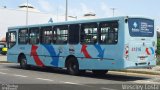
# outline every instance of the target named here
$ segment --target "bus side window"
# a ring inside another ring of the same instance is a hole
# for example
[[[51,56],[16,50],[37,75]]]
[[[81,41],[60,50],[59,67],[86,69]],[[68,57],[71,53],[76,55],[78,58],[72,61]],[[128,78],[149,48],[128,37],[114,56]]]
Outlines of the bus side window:
[[[81,34],[80,35],[81,39],[80,40],[82,44],[93,44],[97,43],[97,38],[98,34],[97,36],[98,28],[98,27],[97,23],[85,23],[87,24],[82,24],[81,27]]]
[[[55,26],[53,32],[53,43],[58,44],[67,44],[68,40],[68,25],[65,25],[61,26]]]
[[[19,44],[27,44],[28,40],[28,29],[26,28],[22,29],[19,30],[18,41]]]
[[[29,31],[30,29],[29,34],[29,43],[32,44],[38,44],[39,42],[39,28],[30,28]]]
[[[41,43],[44,44],[51,44],[52,40],[52,27],[42,27],[41,30]]]
[[[116,44],[118,41],[118,22],[116,21],[113,21],[109,22],[101,22],[100,25],[100,44]]]

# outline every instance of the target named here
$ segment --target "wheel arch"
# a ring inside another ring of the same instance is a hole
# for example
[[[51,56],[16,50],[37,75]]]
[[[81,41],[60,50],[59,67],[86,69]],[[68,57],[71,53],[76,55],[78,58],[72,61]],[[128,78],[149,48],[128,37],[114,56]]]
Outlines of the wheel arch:
[[[18,56],[18,61],[17,59],[18,63],[20,63],[20,59],[23,57],[27,58],[26,57],[24,53],[20,53]]]

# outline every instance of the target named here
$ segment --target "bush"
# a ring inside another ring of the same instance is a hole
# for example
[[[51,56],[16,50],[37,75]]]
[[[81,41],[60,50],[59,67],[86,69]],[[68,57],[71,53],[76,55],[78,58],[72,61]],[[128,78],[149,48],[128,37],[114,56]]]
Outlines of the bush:
[[[155,64],[160,65],[160,55],[157,55],[157,63]]]

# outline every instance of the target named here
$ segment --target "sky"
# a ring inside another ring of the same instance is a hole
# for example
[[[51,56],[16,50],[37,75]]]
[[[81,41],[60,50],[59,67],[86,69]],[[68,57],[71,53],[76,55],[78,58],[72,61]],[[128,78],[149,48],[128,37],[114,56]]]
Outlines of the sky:
[[[115,8],[114,12],[114,16],[142,16],[151,18],[155,19],[155,23],[160,26],[160,9],[159,11],[160,5],[160,0],[68,0],[68,14],[69,16],[73,16],[82,17],[85,13],[90,12],[91,12],[95,13],[97,17],[101,18],[105,17],[109,17],[113,16],[113,12],[112,8]],[[31,4],[36,8],[42,12],[53,13],[51,14],[58,15],[65,15],[65,1],[67,0],[28,0],[30,4]],[[15,9],[19,7],[17,6],[28,1],[26,0],[0,0],[0,7],[7,6],[7,8]]]

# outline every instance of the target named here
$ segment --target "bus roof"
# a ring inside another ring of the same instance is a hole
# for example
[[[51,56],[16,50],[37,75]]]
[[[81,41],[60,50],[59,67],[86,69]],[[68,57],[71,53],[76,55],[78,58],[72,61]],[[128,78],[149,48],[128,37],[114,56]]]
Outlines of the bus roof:
[[[118,20],[130,18],[142,18],[149,19],[153,20],[153,19],[145,17],[131,17],[125,16],[121,16],[119,17],[115,17],[103,18],[91,19],[85,20],[87,19],[82,20],[70,21],[59,22],[51,23],[37,24],[31,25],[25,26],[27,25],[20,26],[8,27],[8,29],[15,29],[24,28],[28,28],[40,26],[43,27],[50,26],[59,25],[72,24],[76,24],[90,22],[96,22],[107,21],[114,20],[112,21],[117,20]]]

